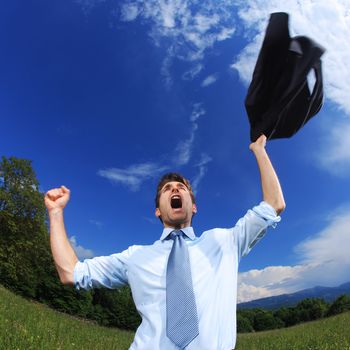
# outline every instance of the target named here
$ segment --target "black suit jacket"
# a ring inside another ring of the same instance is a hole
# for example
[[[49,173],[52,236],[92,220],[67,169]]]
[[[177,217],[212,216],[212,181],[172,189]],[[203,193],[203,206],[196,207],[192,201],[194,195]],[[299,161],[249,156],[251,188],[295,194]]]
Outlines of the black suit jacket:
[[[250,135],[252,143],[263,133],[270,139],[291,137],[312,117],[320,110],[323,102],[323,88],[320,56],[325,52],[322,47],[309,38],[304,36],[290,37],[288,27],[288,13],[272,13],[270,18],[263,42],[254,71],[252,80],[245,100],[245,104],[251,128]],[[315,73],[316,81],[312,93],[310,93],[306,77],[312,68]]]

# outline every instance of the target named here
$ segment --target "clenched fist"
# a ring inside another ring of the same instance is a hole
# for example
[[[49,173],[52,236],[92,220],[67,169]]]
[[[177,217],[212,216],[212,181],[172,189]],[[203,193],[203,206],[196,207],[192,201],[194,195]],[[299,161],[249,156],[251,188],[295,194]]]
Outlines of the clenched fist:
[[[265,135],[263,133],[256,141],[250,144],[249,148],[254,152],[258,151],[265,148],[267,139]]]
[[[70,196],[70,190],[64,186],[59,187],[61,188],[56,188],[48,191],[45,196],[44,200],[47,208],[49,212],[56,210],[63,210],[69,200]]]

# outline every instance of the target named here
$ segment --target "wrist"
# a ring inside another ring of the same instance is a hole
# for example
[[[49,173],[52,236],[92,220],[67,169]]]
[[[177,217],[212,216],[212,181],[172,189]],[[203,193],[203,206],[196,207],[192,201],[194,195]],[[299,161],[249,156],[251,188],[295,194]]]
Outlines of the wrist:
[[[256,147],[252,149],[252,150],[255,155],[256,156],[258,157],[259,156],[268,154],[266,152],[266,151],[265,147]]]
[[[48,211],[48,213],[50,217],[51,218],[59,216],[62,216],[63,214],[63,208],[53,208]]]

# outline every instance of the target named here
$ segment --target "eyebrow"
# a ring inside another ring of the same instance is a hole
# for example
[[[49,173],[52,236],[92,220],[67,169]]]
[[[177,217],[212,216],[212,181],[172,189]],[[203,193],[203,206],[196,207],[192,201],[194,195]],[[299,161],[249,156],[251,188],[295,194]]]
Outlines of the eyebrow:
[[[187,186],[184,184],[180,182],[179,181],[176,185],[176,187],[181,187],[187,189]],[[170,183],[166,183],[168,184],[165,184],[161,190],[162,191],[168,189],[170,187]]]
[[[164,190],[169,188],[170,186],[170,184],[168,183],[164,185],[161,190],[163,191]]]

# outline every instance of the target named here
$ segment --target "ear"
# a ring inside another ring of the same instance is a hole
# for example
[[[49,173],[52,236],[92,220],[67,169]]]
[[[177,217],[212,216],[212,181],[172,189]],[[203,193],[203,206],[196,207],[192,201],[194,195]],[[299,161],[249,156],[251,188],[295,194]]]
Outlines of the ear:
[[[197,208],[195,204],[193,204],[192,207],[192,213],[195,214],[197,213]]]
[[[155,211],[155,215],[158,219],[161,215],[161,213],[159,208],[156,208]]]

